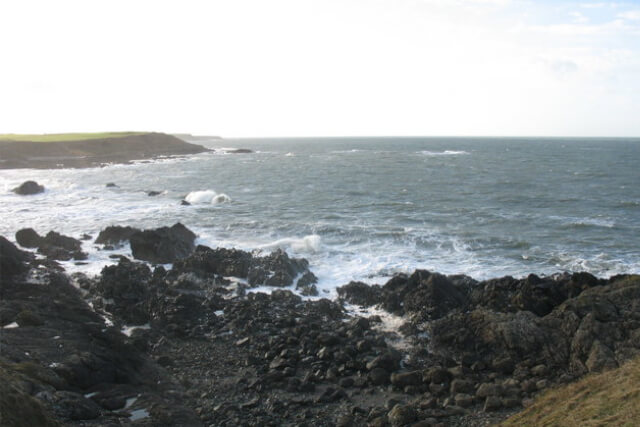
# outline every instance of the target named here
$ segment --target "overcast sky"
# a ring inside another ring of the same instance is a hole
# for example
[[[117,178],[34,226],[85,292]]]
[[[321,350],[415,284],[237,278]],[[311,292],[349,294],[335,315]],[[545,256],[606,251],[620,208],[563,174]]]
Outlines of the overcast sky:
[[[479,135],[640,136],[640,2],[478,0],[288,0],[132,1],[2,0],[0,6],[0,132],[30,133],[119,130],[148,130],[229,136]]]

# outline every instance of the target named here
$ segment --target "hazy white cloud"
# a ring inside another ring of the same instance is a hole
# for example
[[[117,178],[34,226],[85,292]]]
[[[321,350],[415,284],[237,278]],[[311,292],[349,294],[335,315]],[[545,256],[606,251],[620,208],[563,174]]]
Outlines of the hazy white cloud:
[[[128,1],[88,2],[78,0],[40,1],[1,2],[0,53],[8,66],[0,67],[0,133],[144,129],[234,136],[287,135],[548,134],[640,134],[637,112],[640,108],[640,41],[633,8],[604,4],[595,16],[588,7],[576,11],[576,3],[564,5],[560,14],[555,3],[546,5],[522,0],[308,0]]]
[[[620,18],[633,21],[639,21],[640,19],[640,10],[630,10],[618,14],[617,16]]]

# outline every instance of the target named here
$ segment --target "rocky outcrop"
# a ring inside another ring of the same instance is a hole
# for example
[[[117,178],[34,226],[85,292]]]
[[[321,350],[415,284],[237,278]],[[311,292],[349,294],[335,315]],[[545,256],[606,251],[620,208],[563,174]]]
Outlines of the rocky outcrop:
[[[16,240],[21,246],[29,248],[37,248],[39,253],[45,255],[48,259],[55,260],[67,261],[72,259],[77,260],[83,260],[87,258],[87,254],[82,251],[82,244],[80,240],[51,231],[43,237],[38,234],[35,230],[28,228],[19,230],[16,234]]]
[[[27,252],[19,250],[15,245],[2,236],[0,236],[0,282],[11,280],[13,277],[24,273],[28,270],[27,263],[33,259],[33,255]]]
[[[128,226],[109,226],[102,230],[99,234],[95,241],[96,244],[120,246],[123,242],[128,242],[131,236],[136,233],[142,230]]]
[[[28,180],[30,181],[26,181],[19,186],[13,189],[12,191],[17,194],[22,195],[31,195],[38,194],[44,192],[45,188],[41,185],[34,181]]]
[[[171,227],[163,227],[154,229],[138,231],[130,235],[129,239],[133,256],[137,259],[162,264],[171,263],[181,259],[185,258],[193,252],[196,247],[194,243],[196,235],[186,227],[180,223],[176,223]]]

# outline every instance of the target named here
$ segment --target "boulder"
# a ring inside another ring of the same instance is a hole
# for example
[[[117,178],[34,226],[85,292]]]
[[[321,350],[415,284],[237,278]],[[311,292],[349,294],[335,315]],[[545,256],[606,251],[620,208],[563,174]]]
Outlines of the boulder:
[[[63,235],[53,231],[51,231],[43,238],[42,238],[38,247],[38,252],[44,254],[50,259],[66,261],[71,259],[82,260],[87,258],[87,254],[81,251],[82,241]]]
[[[44,186],[38,184],[37,182],[29,180],[30,181],[26,181],[19,186],[13,189],[12,191],[17,194],[22,195],[31,195],[41,193],[45,190]]]
[[[414,407],[410,405],[402,405],[398,404],[387,414],[388,420],[392,427],[397,427],[409,425],[416,421],[418,417],[418,413]]]
[[[264,257],[254,258],[250,266],[247,277],[249,283],[253,285],[263,285],[279,287],[284,287],[292,285],[295,277],[298,275],[308,271],[308,261],[301,259],[291,258],[282,250],[279,249]]]
[[[27,263],[33,259],[33,255],[27,252],[20,250],[12,243],[2,236],[0,236],[0,282],[3,282],[19,274],[26,272],[28,269]]]
[[[96,244],[111,245],[117,245],[123,242],[129,241],[130,237],[134,234],[140,231],[140,229],[135,228],[128,226],[109,226],[102,230],[99,234],[95,241]]]
[[[28,248],[37,248],[42,242],[42,238],[36,231],[31,228],[20,229],[20,230],[16,232],[15,237],[18,244],[23,247]]]
[[[160,264],[171,263],[187,257],[194,251],[195,247],[194,243],[196,235],[179,222],[171,227],[163,227],[155,229],[139,231],[132,234],[129,239],[134,258]]]
[[[378,285],[371,285],[361,282],[352,281],[346,285],[337,288],[337,291],[339,298],[349,303],[367,307],[374,305],[380,302],[381,294],[381,287]]]

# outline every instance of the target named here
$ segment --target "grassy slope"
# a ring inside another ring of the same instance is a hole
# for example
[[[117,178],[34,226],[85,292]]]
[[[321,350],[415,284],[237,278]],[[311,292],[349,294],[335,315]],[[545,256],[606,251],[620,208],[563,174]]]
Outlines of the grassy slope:
[[[43,142],[62,142],[110,138],[117,138],[140,134],[144,134],[147,132],[104,132],[102,133],[76,133],[54,134],[0,134],[0,141],[20,141]]]
[[[628,362],[621,367],[610,371],[588,376],[575,383],[548,391],[536,399],[535,403],[530,407],[508,419],[502,426],[564,426],[568,427],[597,426],[625,426],[634,427],[640,425],[640,357]]]

